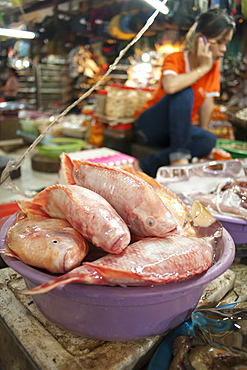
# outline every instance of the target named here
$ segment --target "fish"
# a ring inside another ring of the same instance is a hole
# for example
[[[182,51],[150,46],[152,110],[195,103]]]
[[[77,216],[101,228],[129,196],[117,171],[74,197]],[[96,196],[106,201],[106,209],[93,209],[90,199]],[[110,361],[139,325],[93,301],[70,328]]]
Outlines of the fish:
[[[150,237],[164,237],[172,232],[176,232],[178,225],[176,219],[151,186],[147,182],[128,172],[118,168],[82,160],[74,160],[70,158],[68,154],[64,153],[62,157],[62,165],[67,183],[80,185],[98,193],[108,201],[116,210],[126,223],[132,233],[139,236]]]
[[[147,286],[172,282],[188,278],[201,273],[209,268],[213,262],[214,250],[214,243],[212,238],[201,238],[177,235],[171,235],[164,238],[146,238],[131,244],[119,255],[108,254],[92,262],[82,262],[82,265],[67,273],[30,290],[23,292],[26,294],[38,294],[47,292],[61,285],[76,282],[80,282],[86,284],[120,286]]]
[[[82,261],[88,252],[88,243],[82,235],[78,232],[65,220],[51,218],[40,215],[25,215],[21,210],[17,215],[15,222],[9,229],[6,236],[6,244],[12,253],[4,253],[9,255],[16,256],[23,262],[29,265],[46,270],[52,273],[65,273],[81,265]]]
[[[165,186],[157,181],[153,178],[145,173],[140,171],[135,171],[132,165],[125,165],[123,168],[127,171],[137,176],[145,181],[152,186],[155,191],[159,196],[168,209],[169,209],[174,216],[178,224],[178,228],[179,228],[181,233],[183,232],[186,234],[193,236],[198,236],[196,231],[193,227],[189,228],[188,227],[184,228],[187,214],[189,209],[188,207],[178,196]]]
[[[185,235],[198,237],[203,236],[216,236],[216,232],[220,237],[222,234],[222,225],[203,205],[196,201],[189,207],[185,204],[183,200],[174,193],[163,184],[160,183],[153,178],[143,172],[137,171],[130,165],[125,165],[124,169],[130,172],[135,174],[150,184],[154,189],[160,197],[161,199],[177,220],[178,225],[177,232]]]
[[[43,214],[55,218],[65,219],[90,242],[108,252],[119,254],[130,242],[130,232],[126,224],[113,207],[102,197],[98,194],[90,190],[80,186],[74,185],[65,185],[57,184],[46,188],[35,196],[31,202],[27,201],[19,201],[18,203],[21,209],[26,213],[31,212]]]

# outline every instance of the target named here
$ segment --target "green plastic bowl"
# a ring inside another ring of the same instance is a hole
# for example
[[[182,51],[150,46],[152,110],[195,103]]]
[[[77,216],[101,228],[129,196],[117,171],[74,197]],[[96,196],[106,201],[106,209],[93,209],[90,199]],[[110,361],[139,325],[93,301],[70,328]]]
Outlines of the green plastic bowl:
[[[65,152],[66,153],[79,151],[83,148],[84,144],[84,141],[79,139],[69,138],[56,138],[45,141],[48,144],[37,146],[39,154],[45,157],[52,158],[59,158],[61,154]]]
[[[37,126],[32,120],[21,120],[19,121],[23,132],[34,135],[37,137],[40,133]]]
[[[231,154],[233,159],[240,158],[246,158],[247,156],[247,143],[243,141],[230,140],[222,139],[218,139],[216,145],[218,147],[225,150]],[[240,148],[242,147],[243,149]]]

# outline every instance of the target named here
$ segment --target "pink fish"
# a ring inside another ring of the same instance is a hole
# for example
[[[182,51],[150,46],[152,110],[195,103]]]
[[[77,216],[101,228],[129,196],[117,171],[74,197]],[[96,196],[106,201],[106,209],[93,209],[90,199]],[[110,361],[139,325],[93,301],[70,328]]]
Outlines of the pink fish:
[[[29,294],[38,294],[47,292],[58,286],[74,282],[81,282],[87,284],[103,285],[138,286],[146,286],[156,284],[162,284],[188,278],[201,273],[209,268],[212,264],[214,251],[212,238],[200,238],[176,235],[172,235],[165,238],[147,238],[129,245],[120,255],[107,255],[93,262],[86,262],[81,266],[66,274],[25,292]]]
[[[126,165],[124,168],[128,171],[135,174],[139,177],[143,179],[151,185],[167,207],[172,213],[176,219],[178,223],[178,230],[182,234],[190,236],[196,236],[198,237],[213,236],[216,232],[219,238],[222,234],[222,226],[219,221],[214,218],[210,213],[201,203],[195,202],[189,207],[174,193],[165,186],[159,183],[153,178],[142,172],[138,172],[130,165]]]
[[[143,172],[135,171],[132,165],[127,165],[123,168],[127,171],[133,174],[146,181],[150,185],[152,186],[155,191],[159,196],[165,205],[171,212],[177,221],[178,225],[178,229],[182,232],[186,233],[188,235],[193,236],[197,236],[196,232],[193,228],[187,229],[183,229],[185,224],[186,216],[189,209],[185,203],[174,193],[166,187],[158,182],[153,178]]]
[[[129,227],[132,233],[141,236],[150,236],[165,237],[169,233],[176,231],[178,225],[176,219],[160,198],[152,187],[144,180],[128,172],[121,169],[87,161],[77,160],[73,160],[64,152],[62,162],[65,173],[66,181],[72,183],[85,187],[99,194],[103,197],[113,206]]]
[[[19,201],[19,205],[24,212],[35,212],[48,215],[51,217],[65,219],[90,242],[108,252],[113,253],[120,253],[130,242],[130,233],[128,227],[112,206],[106,200],[96,193],[80,186],[72,185],[61,185],[57,184],[45,189],[35,196],[32,202]]]
[[[18,258],[25,263],[36,267],[45,269],[53,273],[65,273],[80,265],[88,251],[88,244],[81,234],[71,227],[71,225],[65,220],[48,218],[40,215],[35,215],[25,216],[23,212],[19,212],[15,222],[8,231],[6,238],[6,244],[11,251],[12,255],[16,254]]]

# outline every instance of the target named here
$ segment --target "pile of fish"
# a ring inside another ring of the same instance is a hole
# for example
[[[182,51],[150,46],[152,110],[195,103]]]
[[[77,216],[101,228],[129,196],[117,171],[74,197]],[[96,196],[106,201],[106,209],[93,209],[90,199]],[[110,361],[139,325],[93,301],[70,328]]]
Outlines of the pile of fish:
[[[134,171],[132,167],[123,169],[81,160],[73,160],[64,152],[62,160],[62,165],[68,185],[56,184],[45,189],[35,196],[32,201],[19,201],[20,211],[14,223],[7,232],[6,247],[1,252],[18,258],[25,263],[61,275],[25,293],[36,294],[47,292],[60,285],[76,282],[88,284],[119,286],[144,286],[167,283],[191,277],[207,270],[213,263],[216,239],[222,235],[222,225],[199,203],[195,202],[190,209],[171,191],[146,174]],[[88,258],[92,249],[98,249],[101,258]]]

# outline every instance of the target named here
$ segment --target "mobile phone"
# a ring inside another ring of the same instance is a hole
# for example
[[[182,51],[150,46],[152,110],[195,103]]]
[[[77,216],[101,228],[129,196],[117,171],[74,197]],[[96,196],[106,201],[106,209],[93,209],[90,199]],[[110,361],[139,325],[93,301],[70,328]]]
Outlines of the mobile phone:
[[[203,35],[199,36],[203,39],[205,46],[208,42],[208,39]]]

